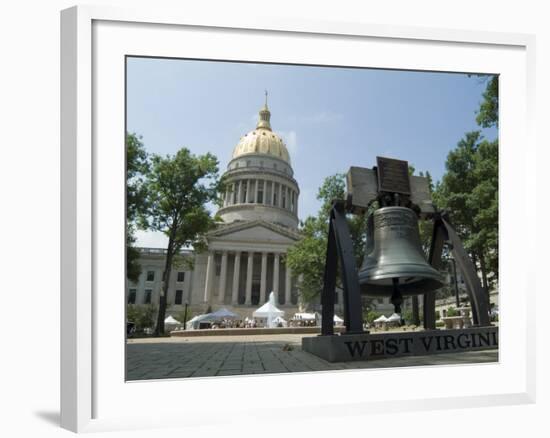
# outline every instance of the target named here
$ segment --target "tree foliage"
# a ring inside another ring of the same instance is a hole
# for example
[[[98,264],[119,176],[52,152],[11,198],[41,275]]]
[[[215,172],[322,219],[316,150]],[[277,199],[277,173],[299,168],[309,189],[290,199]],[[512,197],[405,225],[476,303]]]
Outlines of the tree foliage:
[[[133,133],[132,134],[126,133],[126,212],[127,216],[126,225],[126,245],[127,277],[130,281],[137,282],[142,269],[138,262],[139,256],[139,251],[133,246],[136,240],[135,235],[135,230],[141,227],[140,219],[145,213],[147,209],[146,200],[146,186],[145,181],[149,166],[148,157],[140,137]]]
[[[164,333],[164,320],[166,312],[166,298],[171,270],[182,248],[191,245],[198,253],[205,247],[204,234],[213,227],[214,221],[205,204],[216,200],[220,186],[220,180],[218,176],[218,159],[210,153],[198,156],[194,155],[186,148],[182,148],[173,156],[165,156],[155,155],[151,156],[151,166],[146,183],[147,203],[148,211],[144,221],[150,230],[161,232],[167,236],[168,242],[158,316],[155,334],[160,335]]]
[[[287,260],[292,270],[293,274],[301,277],[300,290],[302,298],[305,302],[311,302],[318,297],[323,287],[323,279],[328,236],[329,217],[333,199],[345,199],[345,174],[339,173],[326,178],[317,193],[317,197],[322,203],[317,216],[309,216],[301,225],[302,239],[287,252]],[[356,263],[360,263],[363,257],[366,228],[366,221],[363,216],[351,215],[347,218],[356,258]]]
[[[481,127],[486,128],[493,126],[498,126],[499,96],[499,84],[498,76],[494,75],[489,77],[487,81],[487,86],[485,91],[483,94],[483,100],[478,111],[476,119],[477,122]]]
[[[475,263],[479,265],[482,275],[484,287],[488,290],[491,281],[498,279],[498,141],[485,141],[478,130],[466,134],[459,142],[456,148],[449,153],[446,162],[446,172],[441,181],[437,186],[434,195],[434,199],[438,209],[446,210],[449,214],[453,224]]]

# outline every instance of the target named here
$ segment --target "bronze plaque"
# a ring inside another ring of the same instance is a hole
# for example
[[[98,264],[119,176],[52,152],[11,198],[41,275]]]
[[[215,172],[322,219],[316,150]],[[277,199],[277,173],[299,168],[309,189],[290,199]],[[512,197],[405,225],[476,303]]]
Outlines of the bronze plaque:
[[[379,190],[385,192],[397,193],[407,195],[411,194],[410,184],[408,170],[408,162],[406,161],[386,158],[381,157],[377,157],[377,169]]]

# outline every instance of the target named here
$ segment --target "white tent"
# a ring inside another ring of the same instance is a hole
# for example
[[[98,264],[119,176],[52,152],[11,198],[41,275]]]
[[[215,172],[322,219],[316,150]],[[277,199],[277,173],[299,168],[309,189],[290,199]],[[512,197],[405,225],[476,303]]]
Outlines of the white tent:
[[[274,319],[279,316],[281,317],[284,315],[284,311],[282,311],[275,306],[274,292],[272,291],[269,296],[269,300],[263,305],[255,311],[253,313],[253,317],[260,318],[267,318],[267,327],[271,328],[277,326],[273,324]]]
[[[394,313],[386,320],[389,322],[395,321],[399,321],[401,320],[401,316],[399,314],[395,313]]]
[[[196,329],[201,321],[209,321],[210,319],[210,313],[206,314],[198,315],[194,317],[186,323],[186,328],[187,330],[192,329]]]
[[[373,322],[377,323],[378,321],[378,323],[383,322],[387,322],[388,320],[388,319],[385,315],[381,315],[381,316],[373,321]]]
[[[272,320],[274,321],[272,321],[275,326],[278,326],[280,323],[283,327],[287,327],[287,323],[288,324],[286,320],[280,316],[277,316],[277,317]]]
[[[316,316],[315,313],[307,313],[303,312],[301,313],[295,313],[292,319],[294,320],[309,321],[316,320]]]
[[[394,313],[385,321],[390,322],[397,322],[401,321],[401,316],[399,314],[395,313]]]
[[[165,325],[176,325],[181,324],[181,323],[170,315],[164,320]]]
[[[335,324],[341,324],[345,321],[343,319],[339,317],[335,314],[333,320]]]

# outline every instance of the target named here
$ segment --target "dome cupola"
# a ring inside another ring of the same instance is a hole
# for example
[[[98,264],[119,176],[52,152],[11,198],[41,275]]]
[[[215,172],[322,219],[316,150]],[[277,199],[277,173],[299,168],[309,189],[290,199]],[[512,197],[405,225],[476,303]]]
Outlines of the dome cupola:
[[[259,119],[255,129],[243,136],[235,147],[224,176],[228,189],[224,196],[223,207],[217,212],[224,222],[229,223],[236,221],[261,220],[296,229],[298,225],[298,207],[299,187],[293,176],[293,171],[288,150],[281,137],[272,130],[266,91],[266,100],[259,112]]]

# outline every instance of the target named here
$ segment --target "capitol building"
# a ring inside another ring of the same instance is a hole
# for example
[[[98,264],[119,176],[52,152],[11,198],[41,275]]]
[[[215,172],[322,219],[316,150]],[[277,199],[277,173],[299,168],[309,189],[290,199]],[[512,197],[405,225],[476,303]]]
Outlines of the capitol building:
[[[241,137],[234,149],[224,174],[227,190],[223,197],[223,205],[216,213],[223,222],[206,235],[208,250],[197,254],[189,250],[182,255],[194,258],[193,269],[174,266],[170,280],[168,294],[168,314],[178,314],[187,303],[191,314],[225,307],[244,317],[251,316],[253,310],[266,302],[271,291],[275,293],[277,305],[289,318],[300,309],[298,281],[286,263],[286,253],[301,237],[298,228],[298,220],[300,188],[293,171],[290,154],[282,138],[272,129],[270,112],[266,102],[259,112],[259,118],[256,128]],[[140,248],[140,261],[142,272],[137,283],[127,282],[127,303],[132,304],[158,303],[164,262],[164,249]]]

